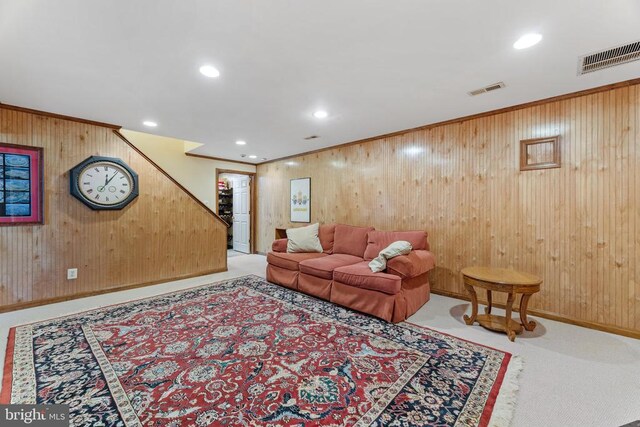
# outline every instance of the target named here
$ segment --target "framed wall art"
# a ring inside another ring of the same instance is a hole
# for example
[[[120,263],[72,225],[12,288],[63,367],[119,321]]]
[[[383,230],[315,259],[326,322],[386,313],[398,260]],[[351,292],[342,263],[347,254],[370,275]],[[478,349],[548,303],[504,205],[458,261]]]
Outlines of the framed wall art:
[[[39,147],[23,146],[0,143],[0,226],[9,225],[43,224],[43,149]]]
[[[290,180],[290,222],[310,223],[310,217],[311,197],[310,184],[311,178],[300,178]]]
[[[554,168],[561,168],[559,136],[552,137],[531,139],[520,141],[520,170],[523,171]]]

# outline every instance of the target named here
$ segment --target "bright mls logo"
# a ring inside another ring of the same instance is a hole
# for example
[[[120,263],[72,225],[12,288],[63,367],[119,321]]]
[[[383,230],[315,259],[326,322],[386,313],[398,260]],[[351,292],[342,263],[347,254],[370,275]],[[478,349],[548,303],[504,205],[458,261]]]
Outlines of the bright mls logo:
[[[46,427],[65,427],[69,426],[69,409],[68,405],[0,405],[0,426],[12,427],[17,426]]]

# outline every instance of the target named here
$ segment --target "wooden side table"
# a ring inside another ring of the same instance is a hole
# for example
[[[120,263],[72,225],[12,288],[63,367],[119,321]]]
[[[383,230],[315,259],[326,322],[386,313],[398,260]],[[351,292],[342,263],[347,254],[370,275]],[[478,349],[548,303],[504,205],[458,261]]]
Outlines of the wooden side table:
[[[507,269],[483,267],[469,267],[462,270],[463,280],[465,288],[470,294],[472,302],[472,312],[471,316],[464,315],[464,320],[467,325],[471,325],[476,321],[485,328],[496,331],[506,332],[510,340],[514,341],[517,334],[521,333],[524,327],[528,332],[535,329],[536,325],[535,321],[527,321],[527,308],[530,297],[535,293],[539,291],[542,280],[534,275]],[[506,316],[491,315],[492,303],[492,291],[507,293]],[[488,304],[483,315],[478,315],[478,302],[475,288],[486,289]],[[517,294],[521,294],[520,307],[520,323],[511,318],[513,303]]]

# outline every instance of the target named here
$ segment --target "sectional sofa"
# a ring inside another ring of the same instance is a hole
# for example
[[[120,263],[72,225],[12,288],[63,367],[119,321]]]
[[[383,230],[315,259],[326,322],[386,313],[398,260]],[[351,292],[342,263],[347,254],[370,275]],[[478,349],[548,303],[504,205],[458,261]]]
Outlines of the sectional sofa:
[[[266,275],[268,281],[362,312],[393,322],[400,322],[414,313],[430,299],[428,274],[435,266],[435,259],[429,248],[426,231],[377,231],[372,227],[361,227],[339,224],[326,224],[319,227],[319,237],[323,253],[287,253],[287,239],[274,240],[271,251],[267,255],[267,266]],[[385,272],[373,273],[367,264],[385,247],[398,240],[410,241],[413,249],[409,254],[389,259]]]

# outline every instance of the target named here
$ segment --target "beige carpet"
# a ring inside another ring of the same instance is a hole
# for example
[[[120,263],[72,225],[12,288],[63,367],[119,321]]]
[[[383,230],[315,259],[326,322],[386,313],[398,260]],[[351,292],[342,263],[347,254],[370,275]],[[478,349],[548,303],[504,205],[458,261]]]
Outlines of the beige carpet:
[[[429,303],[409,320],[414,323],[497,348],[522,356],[524,366],[518,382],[520,387],[512,426],[615,427],[640,419],[640,341],[539,318],[537,330],[520,335],[513,344],[504,335],[490,332],[478,326],[466,326],[461,318],[469,306],[468,302],[434,295]],[[0,360],[4,360],[7,335],[10,326],[152,295],[247,274],[264,275],[266,263],[264,255],[248,255],[229,258],[227,272],[121,292],[8,313],[0,314]]]

